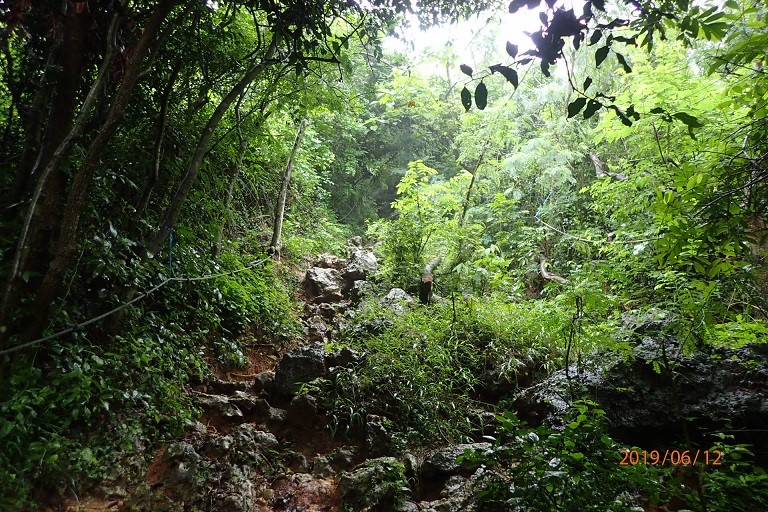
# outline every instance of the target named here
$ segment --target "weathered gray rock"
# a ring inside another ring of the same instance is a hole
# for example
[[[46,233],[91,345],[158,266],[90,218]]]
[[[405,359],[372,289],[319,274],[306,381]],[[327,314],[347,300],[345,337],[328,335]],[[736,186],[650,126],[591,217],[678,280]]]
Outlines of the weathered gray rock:
[[[472,451],[477,450],[485,451],[490,450],[492,445],[489,443],[471,443],[450,446],[438,449],[431,452],[426,456],[421,466],[421,477],[428,478],[437,475],[447,475],[458,474],[469,469],[469,465],[465,463],[459,463],[455,460],[468,449]]]
[[[271,433],[260,430],[256,425],[250,424],[242,424],[235,428],[231,434],[238,444],[238,448],[246,448],[252,450],[259,450],[264,451],[278,448],[279,443],[275,436]]]
[[[327,368],[336,367],[347,367],[360,361],[362,357],[360,353],[348,347],[344,347],[336,352],[326,355],[325,361]]]
[[[248,466],[228,466],[225,469],[218,485],[213,490],[213,505],[211,509],[214,512],[256,512],[256,500],[262,493],[262,486],[256,485],[253,480],[252,469]]]
[[[263,392],[268,395],[272,394],[274,387],[274,381],[275,375],[274,371],[268,370],[257,374],[254,378],[253,389],[255,393]]]
[[[468,478],[457,475],[450,476],[446,481],[440,493],[440,500],[419,503],[419,510],[426,512],[451,512],[460,511],[473,512],[478,510],[476,495],[490,481],[504,482],[503,476],[494,471],[479,468]]]
[[[339,270],[343,268],[345,264],[344,260],[332,254],[328,253],[323,253],[316,258],[314,265],[315,267]]]
[[[354,463],[354,452],[348,448],[341,448],[331,454],[331,461],[335,469],[339,469],[346,470],[351,469]]]
[[[390,453],[390,437],[385,424],[386,418],[377,415],[369,414],[366,418],[366,446],[369,456],[378,457],[386,455]]]
[[[311,381],[317,378],[325,376],[326,371],[325,362],[325,350],[323,344],[317,343],[310,346],[296,349],[284,355],[276,367],[274,381],[274,393],[281,396],[293,396],[297,390],[299,384]]]
[[[214,379],[207,383],[207,390],[209,394],[231,395],[238,391],[246,392],[251,390],[252,386],[251,382],[233,381],[225,381],[218,379]]]
[[[162,459],[170,465],[168,472],[164,476],[164,486],[173,488],[176,493],[193,495],[201,484],[202,485],[211,466],[209,462],[196,452],[194,447],[190,444],[182,441],[173,443],[169,445]]]
[[[319,456],[314,459],[312,466],[312,475],[324,478],[329,478],[334,477],[336,473],[331,463],[327,457],[323,456]]]
[[[267,401],[261,398],[257,398],[250,394],[242,391],[236,391],[234,395],[229,398],[229,402],[237,406],[241,410],[243,414],[253,414],[261,416],[266,415],[270,407]]]
[[[609,422],[609,432],[616,438],[631,445],[651,447],[666,443],[672,445],[683,440],[679,417],[689,418],[688,433],[693,441],[707,447],[714,441],[707,434],[727,430],[736,435],[736,442],[753,444],[757,453],[768,453],[768,437],[754,433],[768,425],[768,344],[749,345],[736,349],[719,348],[689,356],[684,354],[674,339],[646,337],[640,341],[629,358],[589,363],[579,376],[576,368],[570,368],[571,382],[567,379],[564,371],[557,372],[548,379],[516,396],[513,406],[519,417],[533,423],[542,423],[552,426],[561,425],[568,403],[584,395],[597,400],[605,411]],[[668,371],[657,372],[654,368],[663,368],[664,355],[674,369],[674,383]],[[570,389],[576,390],[576,396],[571,395]]]
[[[273,434],[259,430],[254,424],[243,424],[235,428],[230,434],[211,438],[205,447],[205,454],[217,460],[231,461],[249,463],[262,463],[269,458],[269,450],[274,449],[279,445]]]
[[[395,311],[400,312],[405,311],[405,306],[414,303],[414,299],[406,292],[400,288],[392,288],[384,298],[382,302],[387,305]]]
[[[352,282],[348,292],[350,301],[354,304],[358,304],[365,296],[368,290],[369,286],[368,281],[364,280],[356,280]]]
[[[305,279],[314,298],[314,302],[318,303],[327,302],[336,302],[343,299],[342,290],[341,277],[338,270],[331,268],[312,267],[307,271]]]
[[[392,510],[403,501],[404,494],[403,487],[406,483],[403,465],[392,457],[383,457],[374,459],[369,459],[352,471],[342,473],[339,483],[339,491],[345,503],[353,504],[359,511],[369,507],[378,507],[377,510]]]
[[[261,420],[262,424],[266,426],[269,430],[274,431],[278,431],[283,427],[287,420],[287,411],[283,409],[272,407],[271,406],[266,416]]]
[[[350,289],[354,281],[367,279],[372,274],[378,270],[378,263],[376,258],[372,251],[359,248],[352,248],[346,266],[342,272],[342,276]]]
[[[318,418],[318,405],[317,400],[314,396],[304,393],[294,397],[287,410],[287,422],[290,426],[301,429],[309,429],[316,425]]]
[[[229,397],[221,395],[214,395],[203,393],[196,393],[196,400],[207,413],[220,416],[229,419],[243,417],[242,411],[233,403],[231,403]]]

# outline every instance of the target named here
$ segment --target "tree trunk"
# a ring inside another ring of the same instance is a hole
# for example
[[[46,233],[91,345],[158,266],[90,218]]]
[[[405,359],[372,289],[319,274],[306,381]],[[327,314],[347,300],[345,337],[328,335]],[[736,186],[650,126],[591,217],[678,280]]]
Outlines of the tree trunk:
[[[155,255],[166,239],[170,230],[175,226],[184,203],[198,174],[214,132],[224,115],[234,101],[245,89],[253,81],[272,64],[271,60],[279,43],[278,36],[274,36],[263,58],[248,71],[243,77],[221,101],[206,125],[201,135],[186,174],[179,186],[164,216],[162,224],[153,237],[146,245],[148,252]]]
[[[83,130],[95,105],[98,93],[111,65],[114,48],[112,41],[121,16],[116,14],[110,25],[108,47],[96,80],[86,96],[75,124],[70,128],[74,110],[79,79],[68,75],[67,71],[80,72],[81,59],[63,58],[68,65],[63,67],[62,83],[54,100],[54,105],[62,98],[69,98],[69,108],[53,107],[49,118],[45,141],[33,168],[28,171],[22,167],[19,172],[36,174],[37,182],[25,216],[9,274],[0,301],[0,325],[7,327],[0,335],[0,346],[15,331],[7,326],[9,317],[22,295],[16,289],[22,268],[42,274],[50,258],[48,248],[51,240],[55,238],[66,178],[61,166]],[[80,42],[62,45],[62,50],[79,48],[78,53],[82,53],[83,26],[79,25],[81,30],[79,34]],[[37,204],[42,195],[43,202],[38,212]],[[55,176],[49,183],[48,179],[51,175]]]
[[[245,153],[248,146],[248,142],[241,138],[240,143],[240,153],[236,162],[233,166],[228,181],[228,186],[224,203],[224,215],[222,215],[222,220],[217,231],[216,237],[213,248],[213,257],[216,258],[220,253],[223,239],[223,235],[231,213],[231,206],[233,198],[235,185],[237,178],[240,173]]]
[[[281,246],[281,235],[288,189],[293,163],[301,143],[307,122],[307,119],[303,119],[300,123],[296,135],[295,140],[281,178],[281,187],[275,210],[272,239],[270,245],[270,250],[273,256],[279,258]]]
[[[433,293],[434,276],[433,275],[434,268],[440,263],[441,257],[438,256],[432,259],[425,267],[419,285],[419,299],[421,304],[429,304],[431,300]]]
[[[23,340],[30,340],[39,336],[43,330],[49,308],[60,292],[65,273],[72,268],[78,240],[79,222],[86,203],[86,196],[101,158],[109,143],[119,127],[132,92],[142,71],[141,66],[151,45],[155,40],[161,26],[174,4],[174,0],[162,0],[150,17],[146,26],[127,60],[123,77],[111,105],[107,118],[89,147],[79,169],[72,180],[63,215],[55,256],[38,291],[32,310],[30,326],[23,335]]]
[[[173,69],[170,78],[163,91],[161,99],[161,106],[157,124],[157,133],[155,145],[153,149],[154,159],[152,168],[148,174],[133,216],[133,221],[130,229],[136,236],[139,223],[147,209],[153,189],[158,180],[161,165],[163,144],[167,127],[169,103],[170,103],[170,97],[182,66],[183,61],[179,59]]]

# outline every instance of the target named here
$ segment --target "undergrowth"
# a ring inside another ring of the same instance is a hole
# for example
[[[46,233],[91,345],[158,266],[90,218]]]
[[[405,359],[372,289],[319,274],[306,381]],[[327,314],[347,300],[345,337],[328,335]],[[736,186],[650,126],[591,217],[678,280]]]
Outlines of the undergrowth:
[[[561,366],[565,354],[571,312],[554,302],[511,303],[499,297],[484,299],[454,297],[429,306],[405,306],[402,313],[392,307],[370,302],[357,315],[349,328],[341,332],[335,344],[349,346],[366,354],[358,367],[337,369],[323,384],[321,394],[332,417],[334,432],[361,431],[369,413],[392,418],[396,431],[392,436],[395,447],[423,444],[429,445],[470,439],[481,426],[481,419],[467,411],[480,411],[489,405],[481,403],[489,388],[501,386],[513,393],[521,380],[539,379]],[[589,343],[588,334],[582,342]]]
[[[231,365],[244,364],[248,338],[242,336],[246,328],[274,340],[297,332],[296,320],[290,314],[289,296],[277,281],[269,262],[254,269],[203,281],[170,283],[126,311],[120,333],[111,340],[100,330],[79,331],[20,354],[13,360],[14,370],[4,386],[0,417],[0,510],[23,510],[31,501],[43,498],[49,493],[76,497],[84,482],[94,483],[110,476],[130,458],[142,457],[149,444],[182,434],[198,415],[184,391],[189,382],[202,380],[208,373],[212,355],[218,364]],[[225,252],[216,263],[202,257],[192,248],[177,249],[172,268],[155,264],[134,271],[135,280],[147,289],[161,281],[167,273],[192,277],[236,270],[249,265],[253,259]],[[85,320],[98,312],[111,308],[120,298],[104,291],[100,305],[87,301],[63,304],[51,333],[68,324]],[[95,277],[89,283],[126,282],[123,265],[102,266],[93,269]],[[86,296],[87,290],[73,290],[73,296]]]

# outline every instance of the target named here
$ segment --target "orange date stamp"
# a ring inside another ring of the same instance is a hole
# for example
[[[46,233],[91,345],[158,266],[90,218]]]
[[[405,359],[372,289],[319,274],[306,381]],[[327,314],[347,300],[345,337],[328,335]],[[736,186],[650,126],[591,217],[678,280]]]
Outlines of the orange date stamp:
[[[647,450],[621,449],[622,459],[619,465],[629,465],[633,466],[640,465],[667,465],[678,466],[683,465],[687,466],[700,464],[703,465],[720,466],[723,462],[723,452],[719,450],[672,450],[668,449],[664,450]]]

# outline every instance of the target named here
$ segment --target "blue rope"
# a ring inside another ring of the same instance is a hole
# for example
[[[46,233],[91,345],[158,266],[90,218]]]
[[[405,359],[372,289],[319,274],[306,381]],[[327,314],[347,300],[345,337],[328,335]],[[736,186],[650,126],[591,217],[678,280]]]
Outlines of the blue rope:
[[[535,215],[533,216],[538,219],[541,212],[541,211],[544,207],[554,191],[554,189],[550,189],[549,193],[548,194],[544,200],[542,204],[537,210]]]

